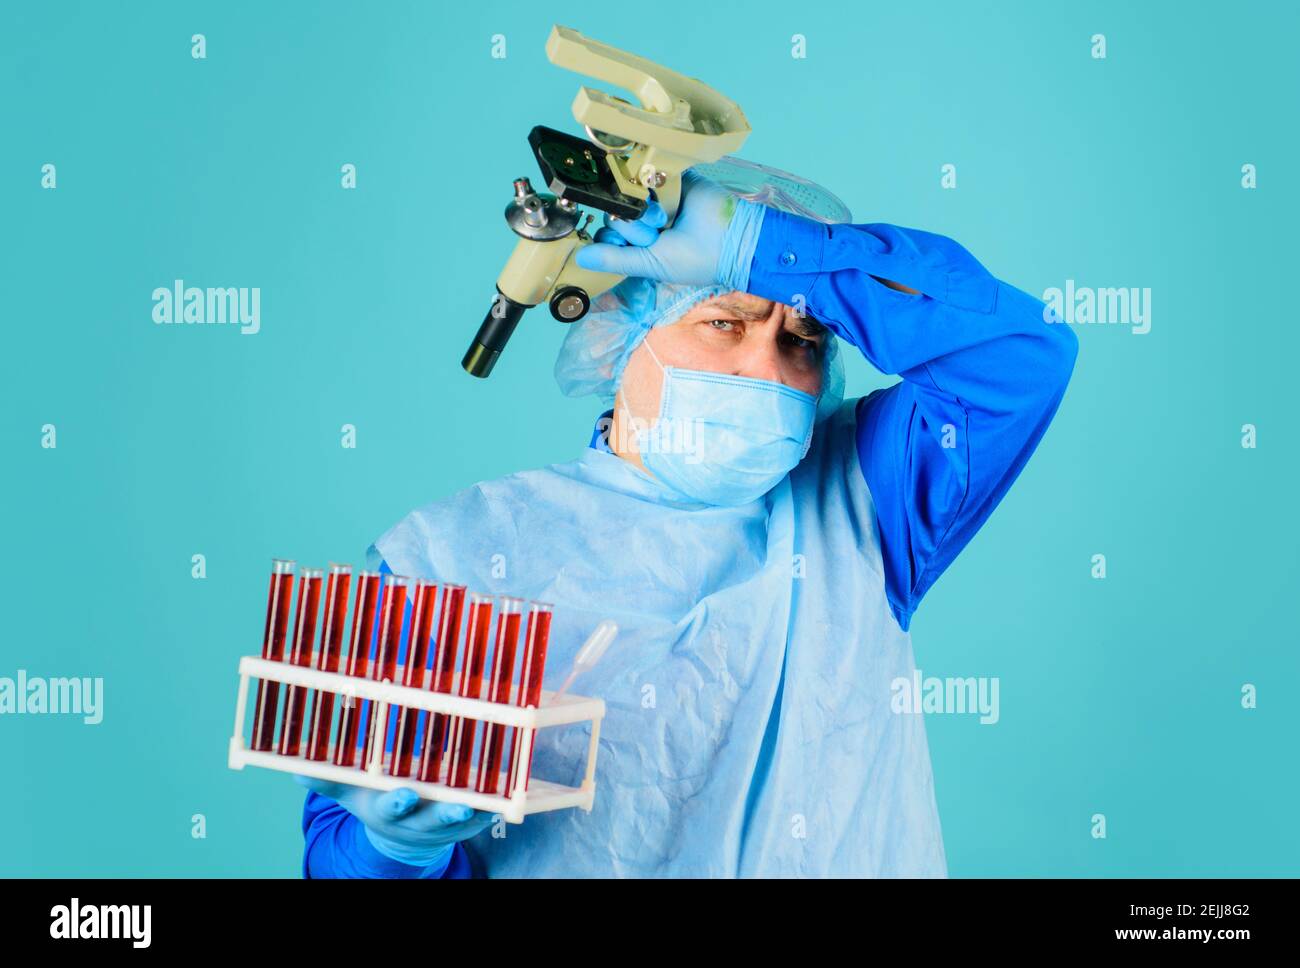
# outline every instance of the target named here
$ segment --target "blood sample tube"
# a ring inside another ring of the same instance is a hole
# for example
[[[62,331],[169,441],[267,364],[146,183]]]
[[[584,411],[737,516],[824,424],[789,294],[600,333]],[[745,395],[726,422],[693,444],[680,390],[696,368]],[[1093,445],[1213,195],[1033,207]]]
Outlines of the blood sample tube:
[[[516,697],[516,705],[523,707],[536,707],[540,705],[543,677],[553,609],[550,604],[530,601],[524,644],[519,688]],[[512,731],[510,758],[506,773],[508,780],[507,795],[513,794],[517,780],[516,771],[519,765],[522,743],[522,732],[517,728]],[[525,766],[525,791],[528,786],[532,758],[530,753],[528,762]]]
[[[339,667],[342,641],[345,630],[351,575],[351,565],[331,563],[326,583],[324,617],[320,649],[317,655],[316,668],[321,671],[336,673]],[[334,693],[317,690],[314,695],[308,730],[307,759],[323,762],[327,760],[335,697]]]
[[[461,697],[481,699],[485,660],[491,629],[492,599],[486,595],[471,594],[464,652],[458,691]],[[449,786],[467,788],[478,721],[457,715],[450,723],[449,748],[451,752],[451,761],[449,769]]]
[[[295,614],[294,633],[288,659],[291,664],[309,667],[312,658],[324,571],[316,568],[306,568],[299,575],[297,609]],[[290,685],[286,693],[284,716],[280,734],[279,754],[297,757],[300,751],[303,720],[308,692],[306,687]]]
[[[503,597],[499,603],[496,634],[489,683],[488,700],[506,705],[510,698],[519,632],[524,602],[518,598]],[[506,726],[496,723],[486,723],[485,727],[476,788],[480,793],[497,794]]]
[[[401,685],[423,689],[430,642],[437,602],[437,582],[421,579],[414,582],[415,587],[406,659]],[[392,776],[409,777],[420,710],[413,708],[406,709],[398,708],[396,712],[396,731],[393,756],[390,763],[390,772]]]
[[[453,689],[462,614],[464,609],[466,586],[445,584],[434,646],[434,657],[427,687],[432,691],[450,694]],[[434,713],[428,719],[419,758],[419,779],[425,782],[439,782],[450,716],[443,713]]]
[[[295,561],[273,558],[262,652],[263,658],[282,662],[291,602]],[[271,751],[274,747],[274,737],[278,708],[279,682],[259,680],[254,712],[251,746],[255,751]]]
[[[371,669],[371,679],[380,682],[394,682],[396,678],[396,666],[400,646],[405,607],[412,579],[403,576],[389,575],[384,585],[379,618],[379,641],[374,664]],[[365,736],[363,761],[361,765],[363,769],[369,765],[364,758],[369,756],[376,726],[376,703],[369,702],[365,716]],[[382,746],[386,738],[387,722],[387,716],[383,722],[377,724],[380,734],[380,757],[382,761]]]
[[[381,574],[364,570],[359,573],[353,616],[352,633],[346,675],[363,679],[367,674],[370,648],[373,638],[381,579]],[[345,696],[341,711],[338,737],[334,757],[334,764],[349,767],[355,765],[361,701],[354,696]]]

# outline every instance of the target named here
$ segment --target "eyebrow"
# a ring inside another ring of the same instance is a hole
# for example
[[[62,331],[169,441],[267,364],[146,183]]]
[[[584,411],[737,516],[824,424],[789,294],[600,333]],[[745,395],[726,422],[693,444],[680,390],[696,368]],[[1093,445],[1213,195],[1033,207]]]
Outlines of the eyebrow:
[[[764,311],[749,309],[734,301],[725,297],[719,297],[705,304],[731,314],[745,321],[761,321],[766,319],[771,312],[770,308]],[[822,324],[811,317],[806,315],[795,317],[794,329],[798,335],[805,338],[822,336],[827,332],[827,328]]]
[[[713,301],[710,305],[736,316],[745,321],[763,321],[771,314],[771,308],[762,311],[749,309],[729,299],[720,298]]]
[[[827,331],[827,327],[814,319],[805,315],[806,316],[795,316],[794,328],[798,336],[805,337],[814,337],[824,335]]]

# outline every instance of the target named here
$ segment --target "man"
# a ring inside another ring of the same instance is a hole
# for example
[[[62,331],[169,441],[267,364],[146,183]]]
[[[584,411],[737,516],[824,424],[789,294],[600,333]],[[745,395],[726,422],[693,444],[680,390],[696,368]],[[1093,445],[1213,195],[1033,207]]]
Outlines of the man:
[[[492,818],[459,806],[421,801],[410,791],[387,793],[309,781],[304,872],[309,877],[604,876],[944,876],[946,868],[923,720],[892,712],[890,685],[915,669],[907,627],[920,599],[998,504],[1034,449],[1063,396],[1078,347],[1066,326],[1046,324],[1041,302],[993,277],[962,247],[938,235],[881,224],[831,224],[748,201],[688,172],[678,219],[670,230],[657,203],[636,223],[611,219],[577,258],[586,268],[626,275],[567,336],[555,373],[566,393],[594,393],[613,403],[585,454],[573,461],[484,483],[413,513],[376,542],[371,559],[394,571],[555,603],[547,685],[564,676],[578,646],[600,619],[614,619],[621,635],[578,691],[605,699],[594,809],[532,815],[521,825],[484,832]],[[576,785],[587,744],[579,728],[540,732],[534,774]],[[844,404],[836,336],[903,382]]]

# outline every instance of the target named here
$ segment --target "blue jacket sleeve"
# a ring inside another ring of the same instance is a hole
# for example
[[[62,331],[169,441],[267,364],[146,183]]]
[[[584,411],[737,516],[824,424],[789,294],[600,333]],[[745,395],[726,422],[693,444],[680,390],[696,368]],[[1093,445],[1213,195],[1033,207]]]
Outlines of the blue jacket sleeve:
[[[333,800],[309,791],[304,808],[303,829],[306,844],[303,865],[303,877],[308,879],[345,878],[388,879],[466,879],[471,876],[470,862],[464,847],[456,843],[447,862],[426,867],[414,867],[391,859],[378,852],[365,835],[359,820]]]
[[[858,348],[878,370],[903,377],[901,382],[858,401],[858,459],[875,503],[886,574],[887,595],[897,621],[905,631],[921,598],[989,516],[1030,457],[1062,399],[1077,353],[1077,338],[1065,324],[1044,322],[1043,302],[993,277],[969,252],[947,237],[885,224],[830,225],[770,209],[766,212],[750,268],[748,292],[797,307],[801,297],[809,315]],[[919,291],[910,295],[884,285],[886,279]]]

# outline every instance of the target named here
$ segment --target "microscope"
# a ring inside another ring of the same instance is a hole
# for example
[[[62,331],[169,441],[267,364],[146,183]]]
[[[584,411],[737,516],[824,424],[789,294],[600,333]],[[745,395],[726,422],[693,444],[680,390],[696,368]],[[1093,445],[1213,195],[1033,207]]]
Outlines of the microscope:
[[[593,239],[588,230],[594,216],[581,207],[607,212],[620,219],[635,220],[644,213],[651,191],[672,224],[680,203],[683,171],[693,165],[714,162],[737,150],[751,133],[740,106],[701,82],[556,24],[545,46],[550,62],[635,94],[638,104],[583,86],[572,104],[573,115],[586,134],[586,139],[540,125],[533,128],[528,139],[547,190],[538,192],[526,176],[513,180],[513,196],[505,210],[506,223],[519,238],[497,281],[493,303],[463,359],[463,368],[474,377],[487,378],[526,310],[546,302],[554,319],[572,324],[588,313],[592,298],[616,285],[624,277],[581,269],[573,256]]]

